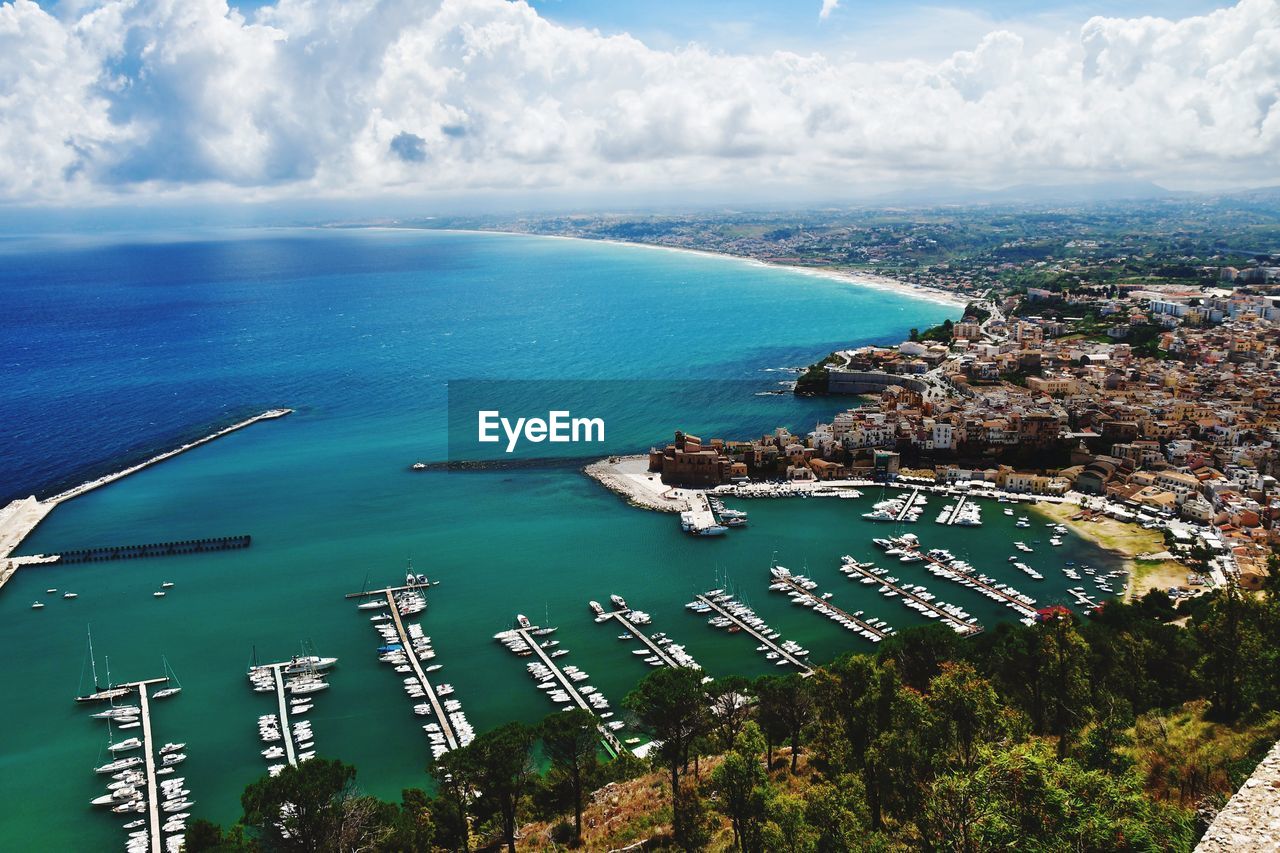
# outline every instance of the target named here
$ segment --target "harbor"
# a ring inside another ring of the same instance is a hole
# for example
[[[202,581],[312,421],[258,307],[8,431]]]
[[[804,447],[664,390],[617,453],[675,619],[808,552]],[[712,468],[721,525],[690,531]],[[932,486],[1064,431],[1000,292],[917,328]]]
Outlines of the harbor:
[[[716,589],[697,595],[686,607],[690,610],[701,615],[715,613],[707,622],[713,627],[728,629],[731,633],[744,632],[759,642],[757,649],[777,665],[790,664],[800,671],[801,675],[806,677],[812,674],[812,667],[802,659],[809,654],[793,641],[781,640],[780,633],[770,628],[750,607],[722,589]]]
[[[259,737],[266,747],[260,751],[269,764],[268,771],[271,776],[277,775],[288,766],[294,766],[315,756],[314,735],[310,721],[301,718],[312,710],[316,696],[328,689],[327,671],[338,662],[336,657],[322,657],[311,652],[304,643],[302,655],[295,655],[286,661],[250,665],[247,678],[255,692],[272,694],[276,701],[277,713],[258,716]]]
[[[1036,600],[1014,588],[976,571],[964,561],[959,560],[943,549],[933,549],[923,553],[925,561],[929,566],[929,571],[936,576],[952,582],[964,587],[974,589],[990,599],[1004,604],[1015,611],[1022,618],[1034,618]]]
[[[126,478],[133,474],[259,422],[281,418],[293,412],[288,408],[275,408],[248,418],[116,472],[83,483],[42,500],[32,496],[14,501],[0,509],[0,590],[22,565],[54,562],[51,555],[35,555],[28,557],[12,557],[13,553],[45,519],[59,505],[94,490]]]

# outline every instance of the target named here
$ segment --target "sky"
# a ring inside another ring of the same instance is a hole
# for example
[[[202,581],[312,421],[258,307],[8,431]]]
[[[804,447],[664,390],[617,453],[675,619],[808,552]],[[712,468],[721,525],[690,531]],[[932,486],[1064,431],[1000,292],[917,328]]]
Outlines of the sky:
[[[854,198],[891,190],[1151,181],[1178,190],[1271,185],[1280,175],[1280,0],[1244,0],[1230,6],[1192,0],[1088,2],[872,2],[868,0],[652,0],[634,4],[586,0],[242,0],[229,6],[224,0],[12,0],[0,8],[0,205],[60,208],[89,205],[324,200],[449,199],[662,198]]]

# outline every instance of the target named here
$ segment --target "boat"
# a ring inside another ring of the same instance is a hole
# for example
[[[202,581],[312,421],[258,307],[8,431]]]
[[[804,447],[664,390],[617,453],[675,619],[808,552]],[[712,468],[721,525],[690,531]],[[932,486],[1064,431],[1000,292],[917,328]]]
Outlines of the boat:
[[[47,594],[53,594],[57,593],[57,589],[55,588],[48,588],[46,591]]]
[[[64,593],[62,597],[65,599],[74,599],[78,597],[78,594],[73,592],[68,591]]]
[[[166,581],[161,584],[162,589],[169,589],[175,586],[174,582]]]
[[[517,614],[516,621],[519,627],[523,629],[527,629],[531,627],[530,620],[523,614]]]
[[[99,774],[112,774],[130,768],[140,766],[143,762],[143,758],[136,756],[118,759],[95,768],[95,772]]]
[[[91,666],[91,673],[94,685],[94,692],[82,695],[76,697],[76,701],[83,703],[99,701],[106,701],[128,695],[132,688],[128,687],[113,687],[109,685],[104,688],[98,682],[96,671],[96,664],[92,644],[91,630],[88,634],[88,650]]]
[[[45,606],[43,602],[36,601],[32,604],[31,609],[41,609]]]
[[[141,740],[135,736],[107,746],[112,753],[128,751],[139,748],[143,745]]]
[[[612,594],[610,597],[611,601],[617,608],[624,609],[628,609],[626,602],[620,595]]]

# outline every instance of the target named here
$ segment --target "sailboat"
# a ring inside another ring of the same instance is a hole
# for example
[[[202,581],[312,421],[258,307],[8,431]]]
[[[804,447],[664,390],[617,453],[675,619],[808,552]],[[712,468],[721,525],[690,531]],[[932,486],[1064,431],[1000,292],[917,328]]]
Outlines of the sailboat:
[[[92,641],[91,628],[88,632],[88,653],[90,662],[94,688],[93,692],[75,697],[76,701],[83,703],[101,701],[108,701],[131,693],[131,687],[113,687],[109,685],[104,688],[98,681]]]
[[[166,682],[172,681],[177,686],[167,686],[155,692],[152,696],[153,699],[158,699],[167,698],[179,694],[182,690],[181,684],[172,668],[169,664],[166,657],[162,655],[162,661]]]

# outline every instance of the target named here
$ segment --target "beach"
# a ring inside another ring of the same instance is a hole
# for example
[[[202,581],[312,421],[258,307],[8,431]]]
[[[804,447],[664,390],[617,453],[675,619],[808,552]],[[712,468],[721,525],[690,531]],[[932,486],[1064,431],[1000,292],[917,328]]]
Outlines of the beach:
[[[1121,557],[1130,574],[1126,586],[1126,600],[1139,598],[1151,589],[1165,589],[1173,585],[1186,585],[1186,568],[1174,560],[1161,558],[1144,560],[1137,559],[1144,555],[1156,556],[1166,553],[1163,537],[1159,531],[1145,529],[1138,525],[1099,515],[1088,518],[1074,518],[1082,513],[1081,507],[1072,503],[1052,504],[1038,501],[1034,507],[1037,512],[1062,524],[1083,538],[1087,539]]]

